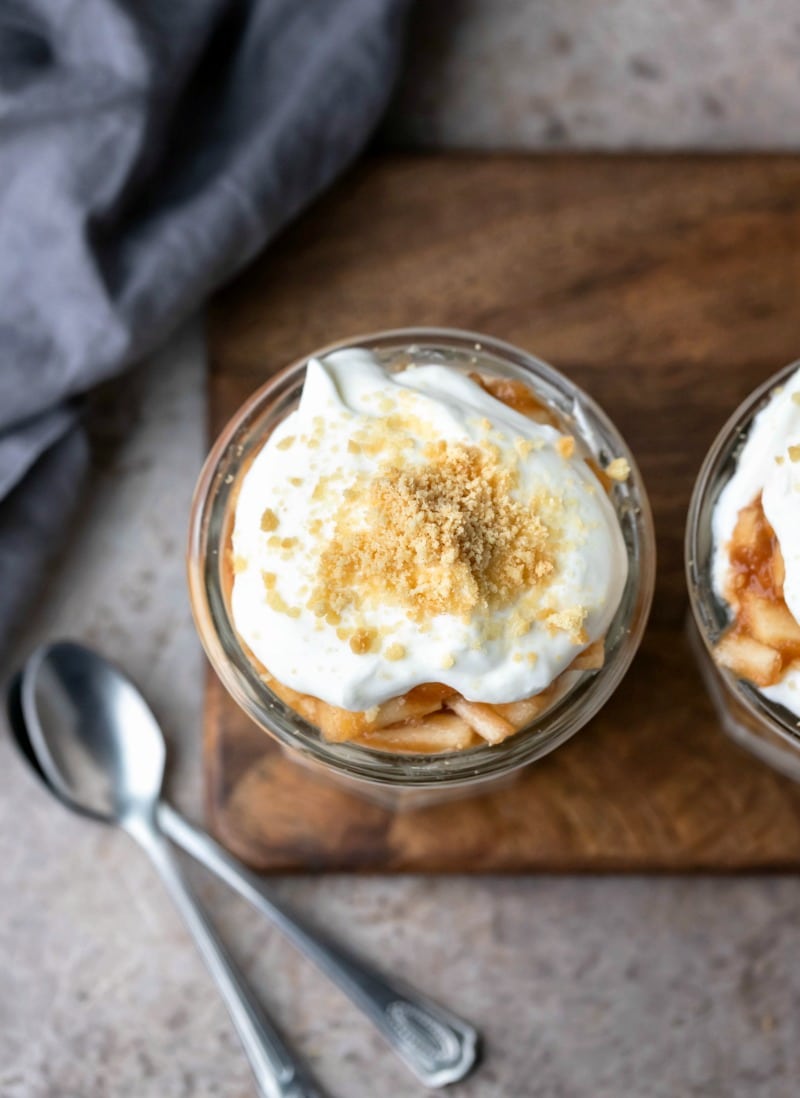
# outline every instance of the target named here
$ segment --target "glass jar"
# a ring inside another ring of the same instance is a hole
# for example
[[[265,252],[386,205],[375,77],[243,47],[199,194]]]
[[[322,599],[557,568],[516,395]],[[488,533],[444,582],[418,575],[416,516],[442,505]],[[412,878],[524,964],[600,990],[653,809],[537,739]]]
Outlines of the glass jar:
[[[596,404],[566,378],[533,356],[504,343],[476,334],[456,331],[407,329],[369,335],[331,345],[286,367],[250,397],[225,428],[210,453],[198,481],[192,508],[188,562],[190,595],[197,628],[208,658],[228,691],[249,716],[296,758],[357,792],[384,803],[419,804],[473,792],[490,781],[500,781],[519,768],[540,758],[572,736],[597,712],[619,684],[639,645],[650,607],[655,576],[655,543],[650,506],[636,463],[619,433]],[[567,693],[532,724],[501,743],[436,755],[391,754],[348,743],[330,743],[312,726],[270,691],[243,649],[232,622],[222,565],[228,539],[237,482],[250,457],[261,447],[277,424],[297,406],[309,357],[320,357],[344,346],[370,350],[386,368],[403,368],[414,362],[436,362],[465,373],[472,371],[522,380],[544,404],[554,409],[568,431],[580,438],[601,468],[617,457],[626,458],[632,471],[626,483],[615,484],[611,496],[624,535],[630,570],[620,604],[606,637],[606,662],[600,670],[575,673],[576,680]]]
[[[712,580],[713,550],[712,519],[720,494],[736,470],[740,454],[756,416],[769,401],[775,389],[797,370],[799,364],[795,362],[773,376],[751,394],[733,414],[715,439],[700,470],[693,492],[688,512],[685,543],[685,562],[691,612],[688,624],[690,642],[706,686],[722,727],[738,744],[790,777],[800,780],[800,739],[797,717],[780,705],[764,697],[757,687],[717,664],[713,657],[714,648],[731,622],[731,608],[715,592]]]

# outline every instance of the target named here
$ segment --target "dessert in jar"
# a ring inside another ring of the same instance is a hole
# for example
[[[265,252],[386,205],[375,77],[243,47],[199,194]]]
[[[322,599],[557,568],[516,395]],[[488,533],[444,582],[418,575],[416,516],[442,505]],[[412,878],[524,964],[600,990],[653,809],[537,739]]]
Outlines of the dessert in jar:
[[[412,331],[373,336],[312,354],[266,385],[236,416],[209,457],[195,499],[189,569],[194,614],[211,661],[234,696],[264,729],[333,771],[369,781],[412,786],[473,782],[529,762],[575,732],[613,691],[638,645],[652,594],[654,551],[649,508],[634,461],[617,432],[587,397],[549,367],[501,343],[460,333]]]
[[[800,369],[771,391],[767,402],[755,416],[731,477],[721,492],[713,510],[713,582],[715,593],[730,607],[731,623],[714,648],[715,659],[724,667],[754,684],[765,698],[782,706],[800,718]]]
[[[556,695],[564,672],[602,666],[604,636],[619,604],[627,575],[627,556],[618,520],[602,481],[573,435],[564,432],[523,383],[461,374],[443,365],[420,362],[392,374],[364,349],[345,348],[308,362],[299,408],[279,424],[245,471],[235,499],[230,555],[232,569],[231,614],[238,634],[260,665],[266,684],[332,741],[353,741],[375,749],[434,752],[497,743],[533,720]],[[624,481],[631,470],[619,456],[608,465],[606,477]]]
[[[691,634],[698,662],[723,728],[742,745],[776,767],[800,779],[800,570],[800,371],[794,363],[764,383],[736,410],[711,447],[698,476],[688,514],[686,537],[686,569],[694,628]]]

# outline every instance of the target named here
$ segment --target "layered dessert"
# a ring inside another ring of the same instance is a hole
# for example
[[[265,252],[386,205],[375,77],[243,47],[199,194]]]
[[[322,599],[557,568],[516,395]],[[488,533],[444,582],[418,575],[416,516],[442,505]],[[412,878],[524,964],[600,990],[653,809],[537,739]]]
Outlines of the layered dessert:
[[[371,352],[351,347],[309,361],[299,407],[281,422],[244,466],[230,504],[228,556],[230,617],[243,648],[269,688],[331,741],[353,741],[376,750],[423,753],[453,751],[499,742],[530,724],[586,673],[603,665],[605,637],[620,602],[628,573],[628,555],[610,492],[630,471],[623,457],[599,470],[575,433],[521,381],[465,373],[432,361],[389,372]]]
[[[745,443],[738,456],[735,471],[718,498],[713,515],[713,585],[716,593],[731,609],[731,624],[715,648],[716,662],[755,685],[763,696],[800,716],[800,370],[774,392],[753,421]]]

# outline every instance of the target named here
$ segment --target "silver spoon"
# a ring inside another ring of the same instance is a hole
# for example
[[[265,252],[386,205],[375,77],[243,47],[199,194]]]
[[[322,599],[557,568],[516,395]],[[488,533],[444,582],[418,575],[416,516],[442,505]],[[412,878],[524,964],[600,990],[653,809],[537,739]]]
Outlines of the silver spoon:
[[[162,779],[165,753],[163,740],[146,706],[124,680],[105,684],[86,675],[80,658],[84,650],[67,644],[38,650],[24,671],[10,686],[7,709],[14,734],[26,757],[51,791],[70,808],[105,823],[118,824],[140,844],[151,859],[180,912],[224,999],[253,1071],[259,1094],[266,1098],[321,1098],[321,1093],[267,1019],[224,948],[216,932],[189,887],[155,818]],[[127,733],[115,743],[105,730],[108,715],[121,705],[127,709]],[[75,701],[83,693],[83,708],[75,708]]]
[[[128,803],[142,804],[161,844],[160,830],[228,884],[284,932],[302,952],[317,964],[365,1013],[420,1080],[429,1087],[440,1087],[464,1078],[476,1063],[478,1036],[474,1028],[398,979],[385,977],[318,931],[305,926],[298,916],[271,895],[262,881],[159,798],[165,748],[160,728],[135,686],[115,667],[93,651],[71,642],[60,642],[37,649],[24,667],[16,703],[13,683],[9,696],[9,717],[23,752],[54,794],[78,812],[126,826]],[[156,758],[158,779],[147,781],[141,775],[153,770]]]

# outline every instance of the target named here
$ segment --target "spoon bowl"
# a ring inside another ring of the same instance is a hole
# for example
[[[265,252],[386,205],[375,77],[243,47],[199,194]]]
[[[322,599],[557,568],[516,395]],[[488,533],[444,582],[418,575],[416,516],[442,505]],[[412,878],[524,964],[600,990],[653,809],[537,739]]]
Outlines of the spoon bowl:
[[[33,751],[50,785],[72,806],[100,821],[125,825],[133,814],[152,812],[160,794],[166,755],[164,740],[157,722],[138,690],[115,666],[96,653],[73,642],[60,642],[37,649],[27,666],[20,686],[20,704]]]

